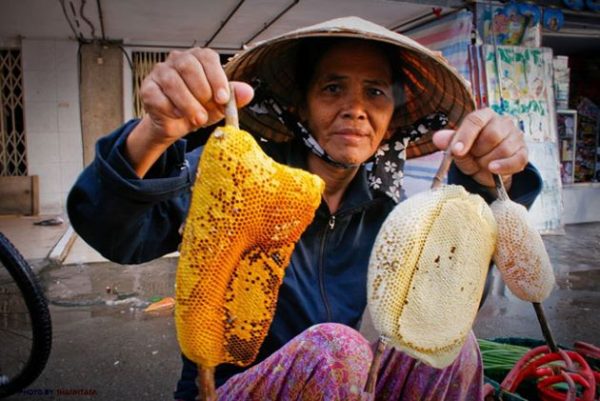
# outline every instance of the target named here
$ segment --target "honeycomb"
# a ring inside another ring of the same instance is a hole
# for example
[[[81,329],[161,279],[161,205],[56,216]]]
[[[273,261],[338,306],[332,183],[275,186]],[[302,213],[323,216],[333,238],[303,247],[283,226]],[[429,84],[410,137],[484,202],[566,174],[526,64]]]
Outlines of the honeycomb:
[[[526,208],[512,201],[499,199],[492,203],[491,207],[498,225],[498,240],[493,259],[501,274],[504,282],[514,295],[523,300],[531,302],[541,302],[549,296],[555,284],[555,279],[552,266],[544,245],[542,238],[534,226],[530,224]]]
[[[448,366],[457,356],[472,326],[481,298],[489,265],[494,251],[497,233],[495,220],[489,207],[480,196],[467,193],[461,186],[447,185],[438,189],[426,191],[415,195],[395,207],[383,224],[375,242],[369,262],[368,281],[368,307],[376,329],[392,346],[436,368]]]
[[[200,161],[197,178],[193,188],[190,209],[185,223],[176,280],[176,307],[175,316],[178,340],[184,354],[202,367],[213,367],[221,363],[232,363],[244,367],[254,360],[271,324],[275,309],[279,287],[296,242],[312,219],[321,199],[325,184],[318,176],[279,164],[266,155],[249,133],[230,126],[217,128],[208,140]]]

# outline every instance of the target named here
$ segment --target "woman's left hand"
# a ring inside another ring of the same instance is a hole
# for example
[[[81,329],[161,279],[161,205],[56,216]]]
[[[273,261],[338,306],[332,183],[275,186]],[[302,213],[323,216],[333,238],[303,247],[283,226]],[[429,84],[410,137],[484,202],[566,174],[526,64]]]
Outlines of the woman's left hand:
[[[481,185],[494,188],[493,174],[500,174],[508,190],[510,188],[512,175],[523,170],[528,163],[528,152],[523,132],[517,128],[510,118],[506,116],[500,116],[490,109],[485,109],[477,110],[467,115],[457,130],[442,130],[435,133],[433,137],[433,142],[439,149],[446,150],[452,141],[453,143],[451,150],[457,167],[465,174],[470,176]]]

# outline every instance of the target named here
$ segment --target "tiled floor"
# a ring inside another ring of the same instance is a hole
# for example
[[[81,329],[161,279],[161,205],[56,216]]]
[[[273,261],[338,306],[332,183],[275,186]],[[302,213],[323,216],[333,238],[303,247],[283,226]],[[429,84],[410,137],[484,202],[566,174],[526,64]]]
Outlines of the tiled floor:
[[[70,229],[68,221],[58,225],[40,226],[33,223],[58,217],[65,220],[64,216],[49,215],[45,216],[0,216],[0,232],[6,235],[9,239],[21,253],[26,260],[40,262],[49,257],[52,252],[55,257],[63,256],[60,261],[61,265],[82,264],[87,264],[107,262],[107,260]],[[169,257],[179,256],[177,252],[164,256]]]
[[[48,215],[46,216],[0,216],[0,230],[15,246],[28,261],[39,260],[46,258],[61,238],[67,231],[69,224],[65,222],[59,225],[41,226],[33,223],[58,217],[62,218],[64,216]]]

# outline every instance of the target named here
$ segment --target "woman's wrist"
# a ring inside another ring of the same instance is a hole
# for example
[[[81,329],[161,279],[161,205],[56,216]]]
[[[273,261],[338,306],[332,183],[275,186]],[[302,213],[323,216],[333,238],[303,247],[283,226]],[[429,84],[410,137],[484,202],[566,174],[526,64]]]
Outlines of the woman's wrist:
[[[171,139],[167,139],[165,135],[158,133],[149,116],[145,115],[138,124],[132,131],[127,138],[125,142],[124,155],[139,178],[143,178],[153,165],[174,141]]]

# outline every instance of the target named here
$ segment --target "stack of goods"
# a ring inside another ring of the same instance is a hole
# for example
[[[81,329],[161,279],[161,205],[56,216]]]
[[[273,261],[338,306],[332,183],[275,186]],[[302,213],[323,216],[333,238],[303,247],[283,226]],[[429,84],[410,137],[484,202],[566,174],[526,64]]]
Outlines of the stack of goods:
[[[554,81],[554,90],[557,109],[569,109],[569,78],[570,70],[568,66],[568,56],[557,56],[553,58]]]

